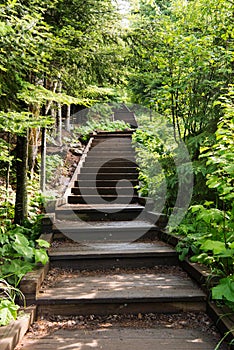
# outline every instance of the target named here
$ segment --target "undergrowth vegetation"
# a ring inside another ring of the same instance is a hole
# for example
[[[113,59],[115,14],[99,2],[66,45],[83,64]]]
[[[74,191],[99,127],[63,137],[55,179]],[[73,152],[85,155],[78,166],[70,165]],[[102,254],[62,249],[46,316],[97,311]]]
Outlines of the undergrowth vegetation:
[[[2,183],[0,190],[1,197],[0,204],[0,217],[1,221],[0,230],[0,326],[6,325],[12,320],[17,318],[19,306],[16,304],[20,297],[24,301],[24,297],[20,291],[20,283],[25,274],[41,264],[45,265],[48,261],[47,248],[49,248],[49,243],[39,238],[41,231],[41,221],[45,204],[47,200],[52,198],[42,194],[39,189],[39,175],[35,171],[32,177],[28,173],[27,182],[27,219],[20,225],[14,223],[16,189],[10,185],[6,186],[3,170]],[[110,107],[104,105],[104,114],[102,110],[102,105],[91,110],[92,114],[86,124],[76,127],[68,140],[64,139],[64,143],[68,145],[76,141],[80,138],[85,144],[93,132],[102,131],[113,131],[129,129],[129,125],[121,121],[115,121],[111,120]],[[47,183],[53,180],[55,172],[65,167],[65,159],[59,154],[55,154],[46,156],[46,179]],[[0,160],[5,161],[10,159],[2,156]],[[40,166],[40,156],[37,160]],[[14,172],[10,175],[14,177]],[[57,144],[53,141],[52,144]]]
[[[229,92],[217,102],[221,106],[223,114],[218,123],[216,132],[212,136],[207,132],[201,136],[204,142],[196,144],[193,149],[190,138],[186,142],[190,153],[192,169],[194,173],[194,181],[193,194],[190,207],[180,225],[175,229],[169,226],[166,228],[173,233],[180,236],[181,240],[177,247],[180,259],[184,259],[188,256],[192,262],[197,262],[207,265],[211,270],[212,276],[219,277],[219,283],[212,288],[212,298],[226,302],[234,311],[234,206],[233,202],[234,196],[233,186],[234,182],[234,103],[233,99],[234,95],[233,88],[230,87]],[[182,178],[175,163],[175,157],[178,144],[173,142],[166,126],[161,123],[159,127],[157,114],[153,114],[153,120],[149,121],[149,113],[139,113],[138,120],[140,128],[135,132],[133,139],[137,152],[137,158],[140,170],[140,186],[139,191],[141,195],[152,197],[155,203],[155,210],[163,212],[169,216],[175,204],[179,183],[183,179],[184,192],[186,196],[186,177],[191,169],[186,162]],[[194,153],[199,153],[198,159],[194,159]],[[164,137],[160,131],[163,127],[165,131]]]
[[[217,130],[215,134],[215,143],[211,146],[205,146],[201,147],[201,151],[200,160],[206,160],[207,169],[206,180],[207,188],[215,192],[215,197],[213,201],[204,201],[200,204],[192,205],[185,219],[181,224],[179,228],[178,233],[186,236],[177,247],[181,260],[189,253],[193,254],[191,260],[195,262],[199,262],[207,265],[211,268],[213,273],[221,278],[220,283],[212,289],[212,298],[227,301],[234,311],[234,200],[234,193],[233,189],[234,183],[234,166],[233,162],[234,156],[234,92],[231,88],[228,94],[222,98],[221,104],[224,110],[224,115],[219,121]]]
[[[84,142],[88,142],[87,141],[90,137],[90,135],[94,132],[103,131],[107,131],[111,132],[116,131],[123,131],[129,129],[129,125],[127,124],[123,121],[117,121],[119,120],[112,121],[108,119],[103,119],[105,120],[89,120],[84,126],[80,126],[75,128],[74,131],[76,134],[80,135],[80,139]]]
[[[19,286],[21,280],[27,272],[31,271],[39,264],[46,264],[48,260],[47,249],[50,245],[46,241],[39,239],[41,228],[40,222],[41,216],[40,214],[44,199],[38,190],[36,192],[36,182],[32,181],[28,188],[30,196],[28,205],[29,209],[28,214],[28,218],[23,225],[15,225],[13,221],[14,217],[14,200],[15,194],[13,190],[7,190],[1,185],[0,190],[2,195],[0,205],[1,209],[0,214],[1,223],[0,228],[0,326],[7,325],[13,319],[17,318],[17,312],[19,308],[16,301],[20,298],[24,301],[24,297],[20,291]]]

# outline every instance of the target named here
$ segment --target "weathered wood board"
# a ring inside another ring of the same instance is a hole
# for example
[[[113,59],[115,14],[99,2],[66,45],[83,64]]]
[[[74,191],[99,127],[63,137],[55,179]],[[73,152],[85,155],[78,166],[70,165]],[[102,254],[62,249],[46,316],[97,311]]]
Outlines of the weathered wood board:
[[[25,346],[22,347],[22,350],[85,350],[91,349],[114,350],[131,350],[129,349],[139,350],[214,350],[217,340],[210,335],[196,330],[178,329],[169,329],[165,328],[155,329],[110,328],[109,328],[102,328],[95,330],[87,330],[83,331],[79,330],[60,330],[51,335],[45,337],[35,341],[31,340],[26,341]],[[221,347],[220,350],[226,349],[225,347]]]

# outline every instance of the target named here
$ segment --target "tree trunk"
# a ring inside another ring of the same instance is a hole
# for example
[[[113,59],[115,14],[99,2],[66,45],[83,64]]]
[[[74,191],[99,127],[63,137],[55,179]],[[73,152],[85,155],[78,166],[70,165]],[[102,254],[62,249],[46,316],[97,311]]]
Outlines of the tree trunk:
[[[40,182],[40,188],[42,192],[45,192],[46,178],[46,128],[43,127],[41,131],[41,165]]]
[[[10,173],[11,163],[10,160],[7,164],[6,179],[6,200],[8,199],[8,195],[10,183]],[[8,153],[8,157],[10,157],[10,148],[11,136],[9,132],[7,133]]]
[[[70,105],[67,105],[67,111],[65,124],[65,128],[69,133],[71,129],[71,117],[70,119],[71,114],[71,110]]]
[[[33,178],[36,165],[37,156],[38,152],[38,143],[40,132],[40,128],[32,128],[34,129],[29,129],[28,148],[28,165],[31,181]]]
[[[6,175],[6,187],[5,202],[6,214],[8,218],[9,212],[9,193],[10,179],[11,161],[9,160],[7,164]],[[8,157],[10,157],[10,148],[11,136],[9,132],[7,133],[8,153]]]
[[[16,188],[15,213],[14,218],[14,223],[17,224],[22,225],[23,221],[27,218],[27,155],[28,145],[27,136],[21,136],[17,135],[17,143],[16,152],[17,150],[16,159],[16,177],[17,181]]]
[[[58,113],[57,111],[58,119],[57,135],[57,139],[60,147],[61,145],[62,147],[62,106],[60,102],[58,102]],[[63,82],[59,81],[58,88],[58,93],[61,93],[62,89],[62,83]]]
[[[171,92],[171,112],[172,116],[173,128],[174,138],[175,142],[179,143],[178,142],[177,140],[176,129],[176,124],[175,113],[174,98],[174,94],[175,93]]]

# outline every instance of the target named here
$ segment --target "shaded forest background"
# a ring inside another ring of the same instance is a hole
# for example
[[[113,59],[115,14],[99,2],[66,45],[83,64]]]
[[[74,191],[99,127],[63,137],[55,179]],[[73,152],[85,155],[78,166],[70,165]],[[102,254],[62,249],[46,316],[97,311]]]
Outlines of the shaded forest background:
[[[134,135],[140,169],[141,195],[153,197],[156,207],[161,198],[162,184],[166,181],[166,198],[164,211],[169,217],[175,205],[179,178],[183,178],[183,187],[188,186],[191,169],[186,163],[178,169],[175,164],[176,153],[183,141],[189,151],[194,179],[191,207],[175,233],[185,236],[177,248],[182,260],[187,254],[193,255],[192,260],[207,264],[222,278],[220,285],[213,289],[213,298],[227,300],[232,307],[234,300],[232,291],[234,287],[233,265],[234,249],[234,208],[233,204],[234,164],[234,81],[234,2],[230,0],[144,0],[124,2],[86,0],[47,0],[42,2],[35,0],[7,0],[0,4],[0,155],[1,229],[0,234],[1,266],[1,276],[17,287],[22,276],[36,263],[46,261],[45,247],[37,248],[35,241],[38,236],[35,223],[44,201],[40,188],[44,189],[44,177],[45,154],[44,150],[46,137],[59,147],[64,143],[62,128],[71,133],[71,115],[74,109],[123,102],[136,107],[139,128]],[[161,171],[154,174],[159,162]],[[19,265],[22,273],[17,275]]]

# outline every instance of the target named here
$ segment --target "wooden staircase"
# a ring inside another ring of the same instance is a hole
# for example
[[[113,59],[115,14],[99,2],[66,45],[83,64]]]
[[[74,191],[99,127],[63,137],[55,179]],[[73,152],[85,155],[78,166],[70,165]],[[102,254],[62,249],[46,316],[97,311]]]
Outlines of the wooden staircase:
[[[122,105],[117,108],[118,109],[113,109],[114,115],[114,120],[122,120],[127,123],[132,127],[130,128],[137,128],[137,123],[134,112],[130,111],[128,107],[126,105],[122,104]]]
[[[60,314],[64,315],[89,314],[103,315],[129,313],[164,312],[198,311],[205,310],[205,295],[194,282],[184,275],[175,274],[178,259],[175,250],[168,245],[158,240],[157,236],[160,228],[146,219],[145,208],[141,203],[135,187],[138,183],[138,169],[135,158],[135,152],[131,143],[132,131],[122,132],[100,132],[91,138],[84,156],[72,179],[70,187],[66,194],[66,202],[57,207],[54,228],[54,238],[59,240],[67,237],[77,243],[53,247],[49,252],[51,268],[68,268],[77,271],[95,271],[90,277],[75,272],[74,278],[61,280],[56,286],[41,289],[37,295],[38,313],[44,317],[49,314]],[[164,274],[153,270],[158,266],[163,266],[168,269]],[[121,111],[123,117],[127,111]],[[154,242],[146,240],[154,238]],[[133,268],[134,272],[128,270]]]
[[[206,312],[206,295],[198,286],[179,266],[178,258],[174,248],[159,240],[158,233],[162,230],[148,219],[147,211],[135,188],[138,183],[138,170],[131,142],[132,131],[111,133],[105,132],[96,134],[91,138],[64,198],[59,202],[55,212],[56,217],[53,228],[53,243],[49,252],[51,269],[64,269],[60,277],[51,284],[46,283],[38,290],[35,301],[39,318],[46,319],[68,317],[89,316],[91,321],[96,316],[105,317],[109,320],[109,315],[136,315],[141,319],[142,315],[164,313],[169,314],[193,312]],[[132,348],[136,349],[193,350],[213,350],[216,342],[208,334],[201,334],[199,330],[170,329],[171,325],[154,327],[149,325],[147,329],[135,329],[131,326],[117,328],[109,321],[103,327],[90,330],[83,329],[61,330],[38,341],[26,345],[23,349],[84,349],[126,350]],[[125,106],[115,112],[115,119],[128,121],[132,127],[136,127],[134,116]]]
[[[125,132],[121,133],[103,133],[94,136],[84,163],[77,176],[71,189],[71,193],[68,197],[68,204],[101,204],[105,202],[112,202],[118,199],[118,203],[137,203],[138,197],[135,187],[138,183],[138,173],[137,166],[135,162],[135,153],[131,144],[131,132]],[[118,157],[121,153],[121,158]]]

